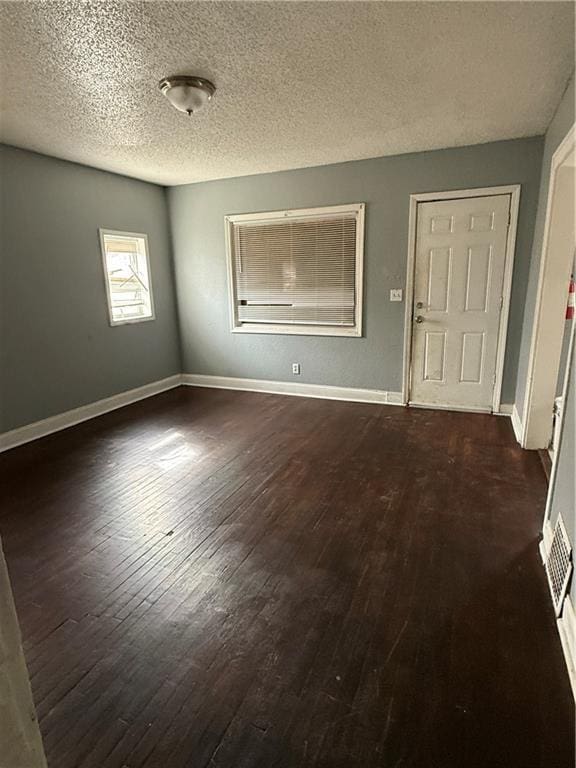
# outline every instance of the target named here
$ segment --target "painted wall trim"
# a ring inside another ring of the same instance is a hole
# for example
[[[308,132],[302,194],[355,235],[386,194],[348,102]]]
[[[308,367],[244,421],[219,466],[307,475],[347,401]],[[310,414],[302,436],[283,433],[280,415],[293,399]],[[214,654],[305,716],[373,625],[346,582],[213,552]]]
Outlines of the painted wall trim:
[[[557,620],[557,624],[573,693],[573,695],[576,702],[576,613],[569,595],[565,598],[562,616]]]
[[[562,450],[564,431],[566,424],[566,408],[563,408],[559,428],[559,434],[557,448],[553,452],[551,473],[548,488],[548,492],[545,509],[543,526],[545,531],[546,524],[550,522],[550,518],[552,513],[552,508],[556,486],[556,478],[558,470],[559,457]],[[573,350],[576,343],[576,324],[573,320],[571,327],[566,369],[564,374],[564,378],[562,390],[562,396],[564,404],[568,402],[568,390],[571,377],[576,374],[572,369]]]
[[[402,404],[408,404],[410,389],[410,374],[412,347],[414,275],[416,259],[416,236],[418,204],[433,201],[500,195],[510,195],[509,213],[510,217],[506,245],[504,274],[502,290],[503,300],[500,316],[496,363],[496,377],[494,386],[492,406],[493,412],[499,412],[504,369],[509,312],[511,299],[512,280],[515,252],[521,185],[510,185],[438,192],[410,194],[408,246],[405,303],[405,325],[404,330]]]
[[[378,390],[342,387],[290,382],[264,380],[194,374],[182,374],[182,381],[184,385],[191,386],[259,392],[285,395],[357,402],[402,405],[401,398],[401,393]]]
[[[522,445],[523,428],[521,418],[519,414],[515,403],[512,409],[511,417],[512,425],[517,442]]]
[[[576,613],[569,593],[564,600],[563,609],[561,617],[557,619],[557,626],[561,642],[570,681],[574,698],[576,702]],[[543,564],[544,564],[551,545],[553,534],[553,530],[550,521],[546,519],[543,529],[543,537],[539,547]]]
[[[547,554],[550,550],[551,545],[553,536],[553,530],[551,524],[548,519],[544,524],[542,532],[542,539],[539,545],[539,550],[543,565],[545,565]]]
[[[365,230],[365,202],[338,205],[229,215],[225,215],[225,233],[230,329],[232,333],[270,334],[343,337],[361,337],[363,333],[363,317]],[[345,214],[354,214],[356,222],[355,253],[355,296],[354,327],[336,326],[326,326],[310,324],[270,323],[258,323],[240,322],[238,318],[235,273],[234,269],[236,242],[234,225],[238,223],[269,221],[278,223],[287,219],[296,220],[313,220],[320,217],[332,219]]]
[[[0,452],[7,450],[67,428],[130,404],[176,387],[181,384],[181,376],[177,374],[112,396],[62,413],[28,425],[0,434]]]
[[[0,453],[99,416],[130,404],[182,385],[211,388],[236,390],[355,402],[395,405],[403,405],[401,392],[299,383],[194,374],[178,374],[53,416],[4,433],[0,433]],[[515,410],[515,406],[502,404],[499,413],[494,415],[509,416]]]

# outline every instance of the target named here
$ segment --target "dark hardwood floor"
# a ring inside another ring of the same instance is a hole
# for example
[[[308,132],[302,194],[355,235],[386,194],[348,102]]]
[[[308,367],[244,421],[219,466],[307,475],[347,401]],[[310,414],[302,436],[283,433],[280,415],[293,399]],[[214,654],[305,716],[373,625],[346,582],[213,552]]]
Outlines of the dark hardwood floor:
[[[573,768],[574,707],[537,546],[546,486],[538,455],[516,446],[509,419],[257,394],[180,388],[4,454],[0,458],[1,502],[0,528],[13,583],[42,733],[51,768],[522,768]]]

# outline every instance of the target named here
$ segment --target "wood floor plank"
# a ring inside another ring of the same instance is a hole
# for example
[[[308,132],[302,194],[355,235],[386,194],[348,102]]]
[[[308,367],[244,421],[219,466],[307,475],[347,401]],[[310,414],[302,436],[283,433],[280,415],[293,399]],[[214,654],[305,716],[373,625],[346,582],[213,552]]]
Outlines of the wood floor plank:
[[[518,448],[506,418],[226,391],[179,388],[3,454],[0,458],[0,529],[13,584],[33,689],[50,768],[538,768],[571,768],[574,763],[574,707],[537,546],[546,485],[537,454]]]

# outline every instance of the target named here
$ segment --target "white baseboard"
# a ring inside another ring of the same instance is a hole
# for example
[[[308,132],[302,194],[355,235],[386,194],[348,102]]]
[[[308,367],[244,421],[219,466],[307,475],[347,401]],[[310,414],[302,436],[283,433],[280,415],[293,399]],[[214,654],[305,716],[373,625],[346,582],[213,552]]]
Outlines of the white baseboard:
[[[215,388],[286,395],[357,402],[402,405],[402,396],[400,392],[319,385],[293,382],[286,382],[193,374],[182,374],[182,384],[189,386]]]
[[[170,377],[79,407],[31,424],[0,434],[0,452],[10,449],[146,398],[181,385],[237,390],[356,402],[396,405],[403,406],[401,392],[299,383],[194,374],[177,374]],[[513,406],[503,404],[500,409],[500,415],[508,415]]]
[[[523,427],[521,419],[517,409],[516,404],[514,404],[511,414],[511,419],[514,432],[516,438],[518,443],[522,446],[523,438]]]
[[[574,698],[576,701],[576,612],[569,594],[564,601],[562,616],[557,621],[558,628],[563,649]]]
[[[504,416],[511,417],[513,412],[514,406],[513,404],[501,403],[499,407],[499,410],[494,412],[494,415]]]
[[[82,406],[25,426],[0,434],[0,452],[5,451],[23,444],[69,427],[178,386],[181,384],[181,376],[178,374],[173,376]]]
[[[540,554],[544,565],[551,547],[553,535],[553,529],[549,519],[546,519],[543,526],[542,535],[542,539],[539,546],[540,550]]]
[[[564,600],[562,616],[557,619],[557,626],[562,646],[573,694],[576,701],[576,615],[570,594],[568,594]],[[547,556],[550,550],[553,536],[553,529],[549,519],[547,519],[544,524],[542,533],[543,537],[539,545],[540,555],[544,564]]]

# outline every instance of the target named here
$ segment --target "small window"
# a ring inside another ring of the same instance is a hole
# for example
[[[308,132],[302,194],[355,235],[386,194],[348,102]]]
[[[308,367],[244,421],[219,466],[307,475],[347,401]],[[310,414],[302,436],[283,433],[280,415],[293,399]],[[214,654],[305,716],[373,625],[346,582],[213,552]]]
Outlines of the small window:
[[[364,225],[364,203],[311,209],[226,216],[230,306],[233,332],[349,336],[360,336],[362,316],[362,280]]]
[[[154,311],[146,235],[112,231],[100,229],[100,236],[111,326],[154,319]]]

